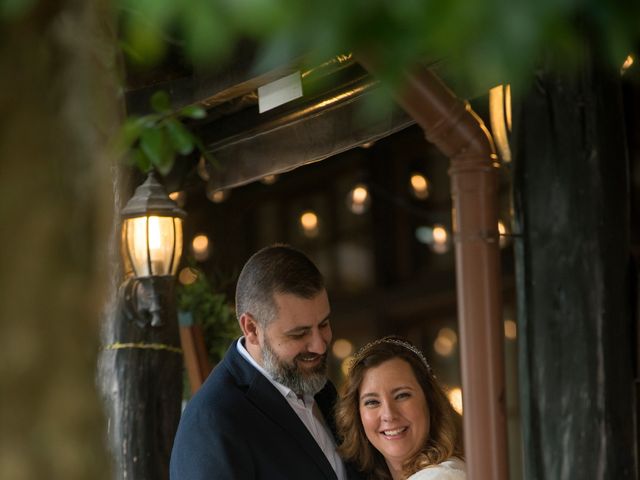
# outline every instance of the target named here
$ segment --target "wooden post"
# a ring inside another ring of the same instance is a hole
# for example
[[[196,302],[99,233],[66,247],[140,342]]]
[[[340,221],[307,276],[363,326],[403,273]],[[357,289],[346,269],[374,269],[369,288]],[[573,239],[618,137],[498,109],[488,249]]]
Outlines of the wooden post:
[[[521,397],[525,457],[524,470],[526,479],[637,479],[632,346],[634,339],[630,307],[630,256],[628,202],[628,171],[619,70],[586,63],[580,71],[570,77],[556,74],[551,61],[538,69],[534,85],[524,96],[514,122],[516,133],[515,189],[516,241]]]
[[[109,424],[109,441],[119,478],[131,480],[168,480],[170,454],[181,411],[182,387],[182,360],[173,288],[175,279],[167,278],[165,284],[161,287],[164,324],[158,327],[140,326],[125,315],[121,304],[112,312],[100,361],[100,386],[106,401]]]

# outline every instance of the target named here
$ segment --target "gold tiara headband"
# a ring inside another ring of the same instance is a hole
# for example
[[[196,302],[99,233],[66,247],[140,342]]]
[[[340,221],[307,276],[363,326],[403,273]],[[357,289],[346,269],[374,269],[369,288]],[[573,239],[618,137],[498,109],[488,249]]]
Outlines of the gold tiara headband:
[[[359,362],[367,351],[373,347],[382,344],[390,344],[400,346],[409,350],[415,354],[423,363],[431,375],[433,375],[432,370],[426,358],[420,350],[413,345],[405,341],[391,337],[385,337],[368,343],[359,350],[354,357],[350,370],[353,370],[354,366]]]

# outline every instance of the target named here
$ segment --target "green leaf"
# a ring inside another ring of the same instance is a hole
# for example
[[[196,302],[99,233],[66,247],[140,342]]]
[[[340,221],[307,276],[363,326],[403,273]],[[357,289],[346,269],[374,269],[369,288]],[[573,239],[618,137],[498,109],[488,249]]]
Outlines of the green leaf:
[[[124,152],[130,149],[138,140],[144,128],[145,119],[140,117],[128,117],[120,128],[118,143],[118,148]]]
[[[130,15],[125,18],[123,29],[123,34],[127,47],[124,51],[133,63],[141,66],[148,67],[155,65],[160,62],[166,53],[167,47],[166,43],[163,39],[162,26],[151,22],[145,21],[142,15]]]
[[[171,110],[170,97],[166,91],[161,90],[155,92],[150,99],[150,103],[152,107],[156,112],[163,113],[169,112]]]
[[[190,105],[183,108],[178,112],[180,116],[182,116],[194,119],[201,119],[206,117],[206,110],[202,107],[198,105]]]
[[[192,134],[184,125],[174,118],[170,118],[165,122],[165,126],[168,137],[174,149],[182,155],[187,155],[193,151],[194,145],[194,138]]]
[[[167,175],[173,166],[174,158],[174,151],[170,143],[166,137],[163,131],[157,128],[145,128],[140,138],[140,148],[149,159],[152,165],[156,167],[159,172],[163,175]]]
[[[163,148],[161,157],[159,162],[154,164],[158,171],[164,176],[169,174],[174,164],[175,160],[175,151],[172,146],[168,138],[163,134]]]
[[[161,130],[154,128],[144,128],[140,138],[140,148],[151,161],[153,163],[159,162],[162,156],[163,142],[163,136]]]
[[[147,156],[138,148],[133,148],[135,149],[130,150],[129,154],[125,157],[125,161],[128,165],[137,167],[141,172],[146,173],[151,170],[151,162]]]
[[[236,38],[237,32],[233,32],[234,26],[230,24],[229,19],[225,13],[226,7],[221,5],[228,2],[199,1],[194,2],[193,8],[184,9],[180,20],[183,30],[185,44],[184,51],[196,66],[203,66],[221,64],[234,48],[232,40]]]
[[[0,2],[0,19],[14,20],[19,18],[27,14],[31,10],[35,3],[35,0],[4,0]]]

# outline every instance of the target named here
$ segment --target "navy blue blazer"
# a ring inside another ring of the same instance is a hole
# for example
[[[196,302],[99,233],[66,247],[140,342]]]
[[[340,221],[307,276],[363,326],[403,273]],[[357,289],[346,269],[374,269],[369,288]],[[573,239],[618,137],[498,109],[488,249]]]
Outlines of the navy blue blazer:
[[[259,372],[240,355],[235,340],[222,361],[209,376],[201,388],[188,403],[182,415],[172,450],[170,465],[170,480],[207,480],[218,479],[239,480],[250,479],[279,480],[337,480],[336,475],[328,460],[307,429],[280,392]],[[317,404],[329,426],[335,435],[333,411],[336,398],[336,388],[329,382],[315,397]],[[347,465],[350,478],[359,478],[355,471]]]

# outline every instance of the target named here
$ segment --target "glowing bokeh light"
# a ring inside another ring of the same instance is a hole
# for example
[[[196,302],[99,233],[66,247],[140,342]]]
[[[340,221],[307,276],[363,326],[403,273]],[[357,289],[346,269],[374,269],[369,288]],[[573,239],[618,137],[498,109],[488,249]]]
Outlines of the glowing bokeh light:
[[[428,198],[429,194],[429,183],[426,177],[419,173],[413,173],[410,178],[411,191],[415,197],[421,200]]]
[[[461,415],[463,414],[463,406],[462,391],[458,386],[449,390],[447,394],[450,402],[454,409]]]
[[[332,347],[332,351],[335,357],[339,359],[344,359],[351,355],[353,351],[353,344],[349,340],[343,339],[337,339],[334,343]]]

